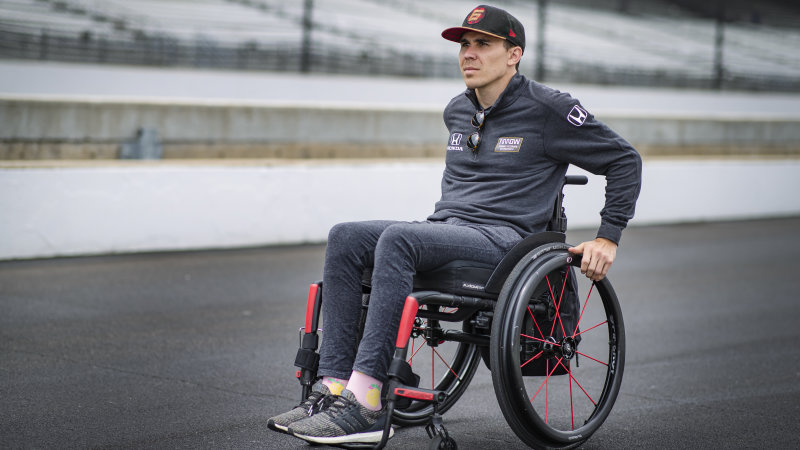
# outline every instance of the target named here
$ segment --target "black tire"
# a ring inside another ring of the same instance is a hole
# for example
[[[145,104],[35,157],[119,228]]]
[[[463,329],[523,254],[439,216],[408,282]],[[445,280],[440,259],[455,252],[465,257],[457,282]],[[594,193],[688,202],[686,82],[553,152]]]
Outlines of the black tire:
[[[476,345],[448,340],[444,337],[437,340],[435,349],[424,337],[427,326],[441,332],[459,325],[457,324],[417,318],[409,349],[409,362],[414,372],[421,377],[419,387],[444,391],[447,395],[446,399],[438,405],[438,412],[441,414],[450,409],[465,391],[481,361],[479,349]],[[427,423],[434,410],[431,403],[414,401],[408,408],[394,410],[392,422],[404,426],[420,425]],[[461,327],[466,332],[471,331],[467,320]]]
[[[566,244],[554,243],[537,248],[524,257],[509,276],[499,297],[492,326],[490,350],[494,389],[502,412],[512,430],[527,444],[535,448],[573,448],[585,442],[600,426],[610,413],[619,391],[623,373],[625,349],[624,326],[618,299],[608,279],[593,283],[571,268],[580,266],[580,259],[569,255]],[[569,278],[583,284],[578,288],[579,296],[575,301],[578,314],[574,319],[575,326],[564,326],[559,313],[552,314],[553,306],[562,299]],[[546,303],[552,318],[548,320]]]
[[[446,438],[441,435],[438,435],[434,437],[429,445],[429,450],[457,450],[458,447],[454,439],[448,436]]]

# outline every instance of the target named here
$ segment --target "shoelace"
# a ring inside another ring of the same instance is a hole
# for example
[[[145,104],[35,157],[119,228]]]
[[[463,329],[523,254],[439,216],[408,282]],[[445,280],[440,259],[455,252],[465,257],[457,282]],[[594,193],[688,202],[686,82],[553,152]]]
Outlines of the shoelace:
[[[336,402],[338,396],[328,395],[322,395],[311,404],[308,409],[308,416],[311,416],[317,413],[327,409]]]
[[[313,407],[316,403],[320,401],[324,394],[314,391],[312,391],[308,397],[307,397],[297,406],[306,409]]]
[[[336,412],[343,411],[350,407],[353,404],[350,400],[343,396],[339,396],[337,397],[329,397],[333,400],[326,406],[327,414],[332,415],[336,413]]]

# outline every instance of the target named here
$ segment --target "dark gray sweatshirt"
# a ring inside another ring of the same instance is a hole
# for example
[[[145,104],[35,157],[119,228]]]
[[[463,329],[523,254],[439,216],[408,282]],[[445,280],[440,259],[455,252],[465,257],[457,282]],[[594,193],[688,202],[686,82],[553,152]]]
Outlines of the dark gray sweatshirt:
[[[523,236],[546,229],[558,191],[569,163],[606,178],[606,199],[597,236],[619,243],[622,231],[633,216],[641,181],[641,157],[631,145],[588,112],[571,96],[530,80],[517,73],[492,107],[487,109],[478,150],[474,151],[467,146],[468,136],[477,129],[469,121],[480,107],[473,90],[468,90],[451,100],[444,111],[444,121],[450,133],[446,155],[446,165],[442,180],[442,195],[429,219],[438,220],[455,217],[482,224],[510,225]]]

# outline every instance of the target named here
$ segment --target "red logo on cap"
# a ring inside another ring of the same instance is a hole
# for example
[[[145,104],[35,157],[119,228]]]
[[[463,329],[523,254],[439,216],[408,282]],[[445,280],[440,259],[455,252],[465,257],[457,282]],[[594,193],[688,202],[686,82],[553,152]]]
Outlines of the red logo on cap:
[[[467,23],[471,25],[475,24],[479,22],[483,19],[485,13],[485,9],[483,8],[478,7],[473,10],[467,20]]]
[[[513,29],[510,29],[509,34],[510,37],[516,37],[518,36],[514,33]]]

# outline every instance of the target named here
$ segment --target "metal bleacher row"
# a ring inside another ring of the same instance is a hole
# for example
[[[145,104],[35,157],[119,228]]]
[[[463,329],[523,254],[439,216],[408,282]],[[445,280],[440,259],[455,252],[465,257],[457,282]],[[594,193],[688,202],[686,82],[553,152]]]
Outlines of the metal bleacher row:
[[[0,0],[0,57],[35,59],[90,60],[155,64],[180,64],[275,70],[296,70],[303,32],[303,0]],[[571,1],[548,1],[544,60],[549,74],[598,78],[599,74],[639,73],[663,78],[665,73],[686,80],[706,80],[714,74],[715,22],[663,0],[629,3],[638,5],[623,13],[613,6],[620,1]],[[460,0],[313,0],[312,70],[324,72],[356,72],[438,76],[456,76],[454,45],[437,37],[443,28],[460,22],[471,4]],[[796,82],[800,79],[800,27],[781,27],[742,21],[725,24],[724,71],[729,78],[771,78]],[[536,1],[498,0],[490,2],[513,12],[526,26],[529,54],[534,54],[538,11]],[[773,11],[765,7],[763,14],[791,15],[792,9]],[[523,71],[530,70],[535,58],[528,57]],[[137,50],[150,56],[136,61]],[[127,49],[115,57],[114,46]],[[269,65],[276,54],[283,55]]]

